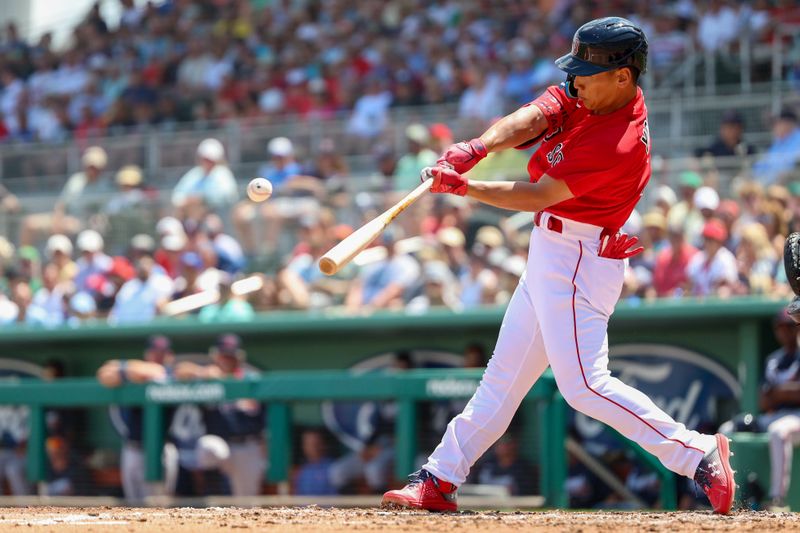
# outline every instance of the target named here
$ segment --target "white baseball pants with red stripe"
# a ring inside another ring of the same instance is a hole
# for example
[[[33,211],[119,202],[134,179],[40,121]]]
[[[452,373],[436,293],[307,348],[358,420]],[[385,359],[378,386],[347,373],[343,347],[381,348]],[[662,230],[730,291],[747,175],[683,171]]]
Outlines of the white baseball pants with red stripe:
[[[457,485],[464,483],[471,467],[506,430],[521,401],[548,365],[552,368],[559,390],[571,407],[610,426],[654,455],[670,470],[692,478],[702,457],[716,445],[714,437],[689,430],[661,410],[646,395],[611,376],[608,368],[607,323],[621,292],[625,261],[600,257],[597,253],[601,228],[564,219],[562,233],[546,229],[549,214],[545,212],[540,226],[533,229],[527,267],[505,313],[495,349],[479,387],[463,411],[450,422],[441,442],[423,467],[439,478]]]

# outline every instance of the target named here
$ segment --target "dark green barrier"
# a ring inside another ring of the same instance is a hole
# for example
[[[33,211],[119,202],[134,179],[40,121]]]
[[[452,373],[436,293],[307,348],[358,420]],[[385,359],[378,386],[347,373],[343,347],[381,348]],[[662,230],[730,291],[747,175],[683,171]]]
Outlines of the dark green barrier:
[[[417,317],[388,312],[366,317],[356,317],[286,312],[261,315],[251,322],[227,324],[202,324],[193,319],[164,319],[140,326],[85,325],[77,329],[42,330],[23,327],[6,327],[0,334],[0,357],[40,363],[52,357],[63,359],[70,376],[91,376],[107,359],[141,357],[145,337],[156,332],[170,335],[177,353],[205,353],[219,333],[234,331],[243,337],[250,362],[258,368],[274,370],[321,369],[344,369],[372,355],[406,349],[429,349],[461,353],[468,342],[477,341],[491,348],[494,344],[504,309],[484,308],[456,314],[438,309]],[[641,342],[669,344],[697,351],[720,362],[738,377],[743,386],[743,408],[750,410],[756,409],[762,356],[775,347],[770,328],[771,317],[786,302],[754,298],[739,298],[730,300],[661,300],[641,305],[619,304],[610,324],[610,344]]]
[[[398,374],[381,374],[355,375],[344,372],[275,372],[252,379],[231,381],[129,385],[112,389],[103,387],[91,379],[66,379],[54,382],[25,380],[0,386],[0,404],[28,405],[30,409],[30,432],[27,452],[29,480],[43,480],[45,472],[45,407],[66,407],[106,406],[112,404],[144,406],[143,436],[148,479],[158,479],[161,474],[161,453],[163,442],[162,405],[182,403],[214,403],[252,397],[268,404],[269,480],[275,482],[287,481],[292,457],[290,447],[292,426],[289,403],[300,401],[357,400],[396,400],[399,405],[396,427],[396,476],[401,479],[413,469],[416,452],[416,402],[472,396],[482,374],[481,370],[413,370]],[[548,505],[562,507],[567,504],[564,488],[567,464],[564,444],[566,429],[566,406],[555,385],[555,381],[549,373],[539,379],[527,396],[524,408],[530,408],[532,401],[538,404],[540,448],[546,460],[541,464],[541,486]]]

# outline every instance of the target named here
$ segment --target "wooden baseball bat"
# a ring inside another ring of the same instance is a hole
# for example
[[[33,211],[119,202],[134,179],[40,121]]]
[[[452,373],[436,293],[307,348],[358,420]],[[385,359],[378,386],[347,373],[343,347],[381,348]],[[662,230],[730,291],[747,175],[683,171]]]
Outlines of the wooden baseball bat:
[[[433,180],[429,178],[421,184],[393,206],[377,217],[365,224],[340,242],[319,259],[319,267],[321,272],[329,276],[336,274],[339,270],[351,261],[354,257],[371,243],[398,215],[430,189]]]

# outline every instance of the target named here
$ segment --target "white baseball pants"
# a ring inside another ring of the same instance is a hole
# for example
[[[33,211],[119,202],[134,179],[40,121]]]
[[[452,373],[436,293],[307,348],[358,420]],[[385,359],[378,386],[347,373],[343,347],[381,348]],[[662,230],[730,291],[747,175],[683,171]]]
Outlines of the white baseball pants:
[[[124,496],[128,503],[142,504],[147,497],[163,495],[169,496],[174,495],[177,482],[179,465],[177,448],[171,443],[165,443],[162,455],[162,460],[164,479],[160,482],[150,482],[145,479],[146,464],[144,452],[141,446],[127,442],[122,446],[120,461],[121,478]]]
[[[788,491],[791,474],[793,454],[793,447],[800,443],[800,416],[796,414],[786,414],[771,422],[767,428],[770,446],[771,480],[770,497],[775,498],[785,498]]]
[[[692,478],[702,457],[716,445],[714,437],[691,431],[658,408],[646,395],[611,376],[608,370],[607,323],[621,292],[625,265],[623,260],[603,258],[597,255],[602,228],[563,219],[561,233],[546,228],[550,213],[543,213],[541,225],[533,229],[527,267],[505,313],[495,349],[479,387],[463,411],[450,422],[440,443],[423,467],[437,477],[457,485],[464,483],[472,465],[506,430],[521,401],[548,365],[552,368],[559,390],[571,407],[607,424],[657,457],[669,470]]]
[[[229,443],[219,436],[209,434],[199,438],[196,447],[198,466],[202,469],[218,469],[227,477],[230,487],[232,496],[241,497],[258,496],[261,492],[261,488],[267,463],[264,443],[256,438],[248,439],[243,442]]]

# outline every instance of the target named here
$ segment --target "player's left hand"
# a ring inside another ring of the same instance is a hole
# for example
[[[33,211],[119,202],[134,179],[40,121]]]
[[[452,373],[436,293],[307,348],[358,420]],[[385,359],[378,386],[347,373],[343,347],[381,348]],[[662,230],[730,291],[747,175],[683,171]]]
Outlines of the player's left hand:
[[[615,259],[624,259],[632,257],[639,254],[644,250],[643,246],[634,247],[640,242],[637,236],[630,237],[626,233],[618,232],[615,234],[603,237],[600,244],[600,248],[597,254],[601,257]]]
[[[445,168],[437,165],[433,167],[426,167],[421,174],[422,179],[432,178],[433,182],[431,186],[430,191],[434,193],[448,193],[462,196],[466,195],[468,187],[468,179],[453,169],[449,168]]]

